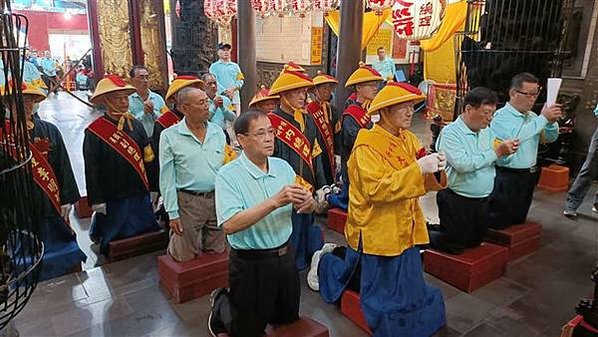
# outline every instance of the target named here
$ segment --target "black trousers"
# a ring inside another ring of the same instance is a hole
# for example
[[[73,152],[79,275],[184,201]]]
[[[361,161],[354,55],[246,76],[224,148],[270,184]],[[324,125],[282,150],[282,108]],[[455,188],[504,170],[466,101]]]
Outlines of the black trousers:
[[[512,225],[525,223],[533,197],[534,189],[538,181],[538,172],[531,169],[522,170],[497,167],[497,174],[495,180],[494,189],[490,197],[490,227],[497,229],[504,229]]]
[[[229,293],[221,295],[213,309],[213,314],[217,313],[217,318],[232,337],[260,337],[264,335],[266,326],[270,324],[289,324],[299,319],[300,292],[301,293],[299,276],[295,262],[295,254],[290,247],[285,255],[270,254],[266,256],[262,250],[252,256],[252,251],[240,251],[231,249],[229,261]],[[230,311],[225,309],[230,306]]]
[[[437,193],[437,203],[439,211],[440,225],[440,232],[430,232],[431,244],[434,248],[444,251],[451,252],[456,247],[460,249],[477,246],[481,244],[488,230],[488,218],[489,202],[488,198],[470,198],[459,195],[448,188]]]

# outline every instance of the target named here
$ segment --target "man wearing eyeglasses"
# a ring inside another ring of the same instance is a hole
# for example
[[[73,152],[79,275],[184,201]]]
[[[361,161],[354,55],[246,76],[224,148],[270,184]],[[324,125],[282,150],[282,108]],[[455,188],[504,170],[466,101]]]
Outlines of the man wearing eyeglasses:
[[[540,116],[531,111],[535,104],[540,91],[539,79],[528,73],[522,73],[515,76],[512,80],[509,92],[510,99],[506,106],[497,111],[490,127],[498,139],[497,144],[508,139],[514,139],[519,140],[519,147],[517,152],[507,158],[500,158],[497,163],[497,172],[493,192],[490,197],[490,227],[497,229],[503,229],[515,224],[521,224],[525,222],[531,204],[538,171],[536,166],[538,145],[540,141],[544,143],[554,142],[558,137],[559,129],[557,121],[562,115],[561,105],[555,104],[550,106],[545,105],[541,112]]]
[[[295,263],[295,250],[289,243],[293,229],[292,213],[305,214],[314,211],[315,201],[310,192],[295,183],[296,173],[289,163],[273,156],[275,145],[275,130],[266,114],[257,110],[250,110],[240,115],[234,123],[235,136],[244,149],[239,158],[219,171],[216,181],[216,207],[219,225],[227,235],[227,240],[231,247],[229,262],[229,289],[216,289],[210,297],[212,308],[208,323],[210,333],[215,337],[227,333],[233,336],[263,336],[267,324],[287,324],[299,319],[300,289],[299,275]]]
[[[223,231],[218,228],[216,221],[214,190],[216,175],[222,166],[235,157],[234,152],[228,147],[223,131],[219,126],[208,121],[209,115],[208,96],[201,89],[189,86],[178,91],[177,98],[177,109],[185,116],[182,121],[164,130],[160,137],[159,151],[160,171],[160,189],[169,218],[169,223],[171,230],[168,251],[172,258],[178,261],[188,261],[199,255],[202,250],[220,253],[226,249]]]
[[[154,129],[155,121],[160,117],[161,113],[166,112],[167,108],[163,98],[158,94],[149,89],[149,74],[147,68],[135,64],[129,72],[129,76],[131,80],[132,85],[137,89],[136,92],[129,96],[129,110],[133,116],[141,122],[148,137],[152,137]]]

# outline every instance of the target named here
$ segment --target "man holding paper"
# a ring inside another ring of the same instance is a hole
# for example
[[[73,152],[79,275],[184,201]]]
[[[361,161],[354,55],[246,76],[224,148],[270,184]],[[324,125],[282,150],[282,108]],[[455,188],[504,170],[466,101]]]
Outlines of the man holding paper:
[[[577,216],[577,209],[581,204],[591,185],[593,180],[598,176],[598,157],[596,153],[598,149],[598,127],[592,137],[587,156],[585,161],[579,173],[569,191],[567,197],[565,207],[563,214],[568,217],[573,218]],[[592,210],[593,212],[598,213],[598,191],[594,198]],[[594,115],[598,118],[598,104],[594,111]]]
[[[520,224],[525,222],[533,196],[534,188],[537,182],[537,171],[536,162],[539,142],[547,143],[554,142],[558,137],[559,130],[557,121],[562,115],[561,106],[553,103],[544,105],[540,117],[531,111],[540,92],[539,79],[528,73],[522,73],[515,76],[512,80],[509,92],[510,100],[504,107],[497,111],[490,127],[498,139],[497,143],[509,139],[518,139],[520,144],[517,152],[508,157],[508,161],[502,158],[497,161],[497,173],[493,192],[490,197],[490,227],[497,229],[503,229],[515,224]]]

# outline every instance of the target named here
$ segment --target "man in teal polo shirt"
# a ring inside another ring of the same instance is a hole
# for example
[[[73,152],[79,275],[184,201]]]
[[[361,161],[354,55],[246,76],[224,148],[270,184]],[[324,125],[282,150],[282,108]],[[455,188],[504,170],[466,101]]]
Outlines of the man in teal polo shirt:
[[[497,174],[493,193],[490,197],[490,227],[497,229],[503,229],[515,224],[525,223],[532,200],[534,190],[538,177],[538,171],[536,165],[538,148],[540,141],[544,143],[554,142],[558,137],[559,129],[557,121],[562,115],[561,105],[556,104],[543,107],[540,117],[532,111],[540,92],[540,80],[530,73],[522,73],[517,75],[512,79],[509,93],[510,99],[506,106],[498,110],[495,115],[490,127],[499,140],[516,139],[520,141],[519,150],[506,161],[504,158],[498,161]]]
[[[378,59],[372,63],[372,68],[379,72],[384,79],[386,81],[390,79],[394,78],[394,74],[396,70],[395,64],[392,58],[386,57],[385,50],[384,46],[377,49]]]
[[[224,252],[225,248],[224,233],[217,227],[214,199],[214,190],[216,175],[220,169],[230,158],[224,134],[221,128],[209,122],[208,97],[201,89],[187,86],[178,92],[177,107],[184,116],[183,120],[162,132],[159,146],[160,176],[160,191],[164,199],[165,210],[168,212],[171,231],[168,253],[177,261],[186,261],[194,258],[202,251]]]
[[[227,43],[221,43],[218,48],[218,52],[219,60],[213,63],[209,68],[209,72],[215,75],[218,83],[218,93],[228,97],[236,107],[235,111],[239,111],[240,103],[240,96],[239,92],[244,83],[244,76],[240,68],[237,63],[231,61],[231,45]]]
[[[156,119],[160,116],[164,109],[167,109],[163,98],[158,94],[149,89],[149,75],[148,70],[143,66],[137,65],[132,67],[129,73],[132,84],[137,90],[136,92],[129,96],[129,110],[133,116],[141,122],[148,137],[152,137]]]
[[[56,62],[51,56],[50,50],[45,52],[45,57],[40,60],[40,65],[42,69],[44,81],[48,89],[48,94],[53,91],[56,95],[59,85],[56,70]]]
[[[216,206],[219,226],[223,228],[231,248],[229,264],[229,291],[218,289],[211,295],[212,309],[209,320],[209,329],[213,336],[224,333],[234,336],[262,337],[267,324],[287,324],[299,319],[300,284],[293,251],[289,245],[292,228],[291,213],[311,213],[315,207],[315,201],[310,192],[295,183],[296,174],[291,166],[283,160],[273,157],[275,132],[267,115],[260,111],[251,110],[240,115],[235,124],[235,135],[244,150],[238,159],[221,169],[216,180]]]
[[[210,122],[211,122],[221,127],[224,131],[227,137],[227,143],[230,139],[227,131],[227,122],[233,122],[237,115],[232,110],[233,106],[231,101],[228,97],[219,95],[217,93],[218,87],[216,77],[210,73],[206,73],[201,77],[205,84],[205,91],[209,98]]]
[[[437,203],[439,210],[440,226],[430,230],[431,245],[435,248],[449,253],[458,254],[465,248],[478,246],[483,241],[488,227],[488,197],[494,188],[495,168],[496,161],[515,152],[518,146],[518,140],[507,140],[495,146],[496,137],[488,126],[496,109],[498,99],[496,94],[488,88],[478,87],[468,92],[464,99],[464,111],[456,120],[443,129],[438,140],[437,149],[446,154],[447,162],[448,188],[437,192]]]

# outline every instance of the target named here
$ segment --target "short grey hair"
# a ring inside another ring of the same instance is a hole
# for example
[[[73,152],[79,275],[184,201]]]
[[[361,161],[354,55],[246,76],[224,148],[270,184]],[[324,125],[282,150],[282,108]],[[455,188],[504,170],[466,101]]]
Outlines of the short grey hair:
[[[201,77],[201,78],[205,83],[208,79],[209,78],[215,78],[213,79],[217,80],[216,76],[212,73],[206,72],[208,73],[204,73]]]
[[[200,89],[192,86],[188,86],[181,89],[177,92],[177,103],[179,106],[186,103],[189,99],[193,92],[198,91],[204,92]]]

